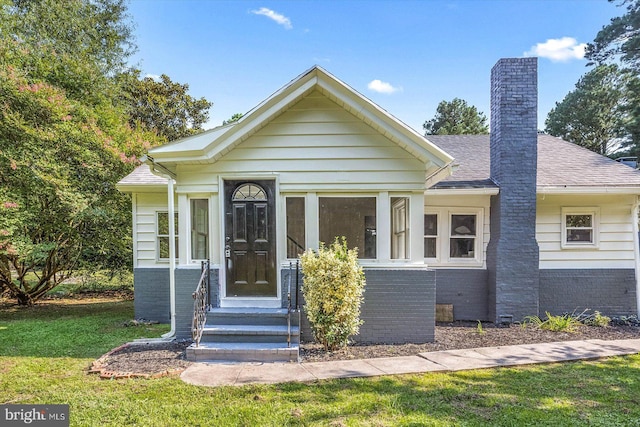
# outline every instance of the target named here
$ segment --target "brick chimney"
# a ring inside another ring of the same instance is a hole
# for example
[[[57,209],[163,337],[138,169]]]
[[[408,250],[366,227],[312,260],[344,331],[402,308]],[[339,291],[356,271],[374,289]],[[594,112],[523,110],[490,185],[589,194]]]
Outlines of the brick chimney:
[[[491,177],[500,188],[499,195],[492,196],[490,219],[490,240],[487,251],[487,263],[489,282],[489,317],[497,323],[519,321],[526,316],[539,314],[539,248],[535,237],[536,211],[537,138],[537,58],[505,58],[499,60],[491,71],[491,116],[490,123]]]

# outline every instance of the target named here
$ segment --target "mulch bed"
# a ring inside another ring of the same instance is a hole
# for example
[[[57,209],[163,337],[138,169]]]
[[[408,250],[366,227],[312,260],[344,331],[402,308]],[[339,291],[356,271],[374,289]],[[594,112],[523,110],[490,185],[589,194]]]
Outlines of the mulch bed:
[[[532,326],[524,327],[519,325],[501,326],[490,324],[483,324],[480,330],[476,322],[456,322],[448,324],[437,324],[435,342],[420,344],[355,344],[334,352],[325,351],[320,345],[312,343],[303,343],[300,352],[302,362],[311,362],[414,355],[425,352],[459,349],[563,341],[597,339],[606,340],[629,339],[640,339],[640,326],[615,326],[603,327],[583,326],[575,333],[545,331]],[[89,372],[98,373],[101,378],[110,379],[139,377],[154,378],[169,375],[178,375],[192,363],[185,359],[185,350],[191,342],[162,342],[143,344],[126,344],[111,351],[94,362]]]

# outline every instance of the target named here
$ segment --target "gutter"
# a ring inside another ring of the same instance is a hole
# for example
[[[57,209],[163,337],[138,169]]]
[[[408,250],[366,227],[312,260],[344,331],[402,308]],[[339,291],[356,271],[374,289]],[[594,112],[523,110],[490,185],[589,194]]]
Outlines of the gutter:
[[[633,238],[634,245],[635,267],[636,288],[636,292],[637,314],[640,318],[640,240],[639,233],[638,216],[640,212],[640,197],[638,197],[634,205],[632,211]]]
[[[453,159],[426,177],[425,182],[425,186],[427,190],[438,182],[452,175],[452,169],[456,166],[452,164],[454,163],[455,159]]]
[[[174,181],[176,178],[176,174],[172,172],[164,166],[156,162],[151,156],[146,155],[141,158],[141,161],[149,165],[152,172],[157,175],[165,177],[167,181],[168,209],[169,235],[169,253],[170,275],[169,281],[170,289],[170,322],[171,328],[169,332],[162,335],[163,339],[170,339],[176,336],[176,298],[175,275],[176,264],[175,259],[176,248],[175,247],[175,218],[174,195]]]

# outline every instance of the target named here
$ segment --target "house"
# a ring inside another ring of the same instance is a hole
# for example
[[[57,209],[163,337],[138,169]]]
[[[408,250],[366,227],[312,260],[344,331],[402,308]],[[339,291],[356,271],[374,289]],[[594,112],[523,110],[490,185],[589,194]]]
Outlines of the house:
[[[635,314],[638,310],[638,197],[640,193],[640,172],[551,136],[537,134],[537,58],[501,59],[491,71],[491,136],[422,136],[320,67],[313,67],[284,86],[233,124],[223,126],[149,150],[147,162],[119,182],[118,189],[132,194],[135,297],[136,317],[172,323],[171,337],[190,338],[195,305],[192,296],[201,276],[201,261],[210,259],[205,332],[202,349],[189,352],[191,359],[258,358],[255,346],[244,357],[232,352],[251,335],[259,335],[269,359],[296,358],[300,332],[308,334],[308,325],[287,310],[296,276],[289,263],[303,250],[345,235],[350,245],[358,247],[367,280],[360,335],[355,338],[362,342],[426,342],[434,340],[436,304],[450,304],[456,319],[511,322],[546,311],[557,313],[588,308],[612,315]],[[282,348],[285,334],[289,350]]]

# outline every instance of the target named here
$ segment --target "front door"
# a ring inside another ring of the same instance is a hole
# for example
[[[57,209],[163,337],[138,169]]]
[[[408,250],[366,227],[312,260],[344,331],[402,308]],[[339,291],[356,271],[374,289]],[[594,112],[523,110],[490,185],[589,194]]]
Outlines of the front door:
[[[226,279],[226,297],[277,297],[275,214],[275,180],[235,180],[224,182],[225,212],[225,245]]]

